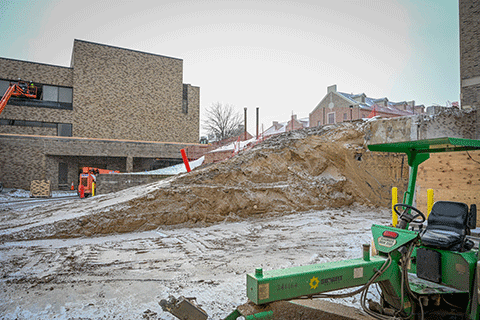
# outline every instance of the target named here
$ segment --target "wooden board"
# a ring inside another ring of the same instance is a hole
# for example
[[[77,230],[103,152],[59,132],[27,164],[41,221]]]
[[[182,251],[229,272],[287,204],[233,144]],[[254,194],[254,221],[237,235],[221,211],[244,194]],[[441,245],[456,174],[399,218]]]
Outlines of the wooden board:
[[[427,189],[434,189],[434,201],[443,200],[462,202],[469,204],[477,204],[477,208],[480,208],[480,151],[470,151],[468,152],[456,152],[431,154],[430,159],[421,164],[418,171],[416,194],[416,206],[423,212],[427,212]],[[480,220],[477,216],[477,224],[480,228]]]

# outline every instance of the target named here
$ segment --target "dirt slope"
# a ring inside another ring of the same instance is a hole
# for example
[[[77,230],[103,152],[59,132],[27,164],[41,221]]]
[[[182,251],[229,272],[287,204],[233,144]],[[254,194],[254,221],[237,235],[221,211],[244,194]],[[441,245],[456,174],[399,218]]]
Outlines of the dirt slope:
[[[401,186],[406,182],[399,156],[374,155],[364,149],[364,122],[359,121],[317,128],[294,131],[274,137],[226,161],[208,166],[166,181],[150,185],[137,195],[122,198],[121,194],[99,197],[82,202],[85,207],[78,206],[63,216],[56,211],[56,218],[51,217],[43,222],[39,214],[34,225],[31,221],[16,222],[22,227],[0,235],[3,239],[24,239],[58,237],[63,238],[151,230],[159,226],[186,223],[212,223],[228,220],[235,220],[253,215],[285,214],[293,212],[337,208],[354,204],[388,206],[391,186]],[[101,201],[116,203],[108,206]]]

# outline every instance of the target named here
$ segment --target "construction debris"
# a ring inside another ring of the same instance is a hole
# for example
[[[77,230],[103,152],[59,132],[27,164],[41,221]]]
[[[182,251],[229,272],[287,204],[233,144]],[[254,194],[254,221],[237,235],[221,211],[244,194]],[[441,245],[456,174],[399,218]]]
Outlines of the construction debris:
[[[400,156],[372,155],[364,147],[364,121],[357,121],[318,128],[298,130],[276,136],[228,160],[199,168],[189,173],[158,182],[145,187],[131,188],[118,193],[89,199],[85,206],[57,212],[55,219],[50,219],[34,224],[22,221],[21,228],[7,234],[0,235],[0,239],[13,239],[66,238],[152,230],[164,225],[191,224],[209,224],[225,221],[237,221],[251,216],[276,215],[329,208],[339,208],[356,204],[376,206],[389,206],[391,186],[399,186],[399,193],[405,186],[408,170],[407,162]]]

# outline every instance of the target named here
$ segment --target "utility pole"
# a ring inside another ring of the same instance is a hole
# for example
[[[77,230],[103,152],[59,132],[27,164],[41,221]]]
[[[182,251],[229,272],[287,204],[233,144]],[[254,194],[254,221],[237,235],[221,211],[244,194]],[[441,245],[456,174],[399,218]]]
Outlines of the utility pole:
[[[258,141],[259,135],[259,107],[256,107],[256,138]]]
[[[247,140],[247,107],[244,107],[244,140]]]

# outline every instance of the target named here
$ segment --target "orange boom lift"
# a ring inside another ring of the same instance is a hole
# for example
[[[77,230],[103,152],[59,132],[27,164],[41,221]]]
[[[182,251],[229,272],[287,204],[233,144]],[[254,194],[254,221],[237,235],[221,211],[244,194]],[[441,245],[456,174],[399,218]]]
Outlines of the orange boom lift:
[[[17,97],[37,98],[37,87],[32,83],[28,84],[27,82],[23,81],[17,82],[11,82],[10,85],[0,101],[0,114],[2,113],[9,100],[11,96]]]
[[[79,177],[79,186],[78,191],[80,195],[82,193],[80,189],[83,189],[84,198],[92,195],[92,184],[97,182],[96,181],[96,176],[100,174],[109,174],[120,173],[120,171],[101,169],[90,167],[83,167],[82,172]]]

